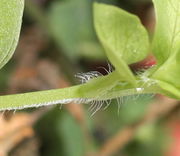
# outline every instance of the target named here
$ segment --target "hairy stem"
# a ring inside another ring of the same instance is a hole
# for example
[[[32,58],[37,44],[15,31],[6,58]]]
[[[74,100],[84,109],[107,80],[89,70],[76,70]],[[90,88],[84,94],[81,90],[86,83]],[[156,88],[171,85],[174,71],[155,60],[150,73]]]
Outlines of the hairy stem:
[[[126,83],[125,85],[121,85],[119,78],[116,72],[113,72],[109,74],[109,75],[96,78],[93,79],[84,84],[79,85],[67,88],[50,90],[45,91],[33,92],[29,93],[19,94],[0,96],[0,110],[22,109],[24,108],[33,107],[37,107],[41,106],[57,104],[61,103],[63,104],[68,103],[73,101],[78,102],[87,102],[93,100],[106,100],[115,98],[123,96],[138,94],[149,93],[156,93],[158,92],[157,87],[154,86],[141,88],[133,88],[130,84]]]

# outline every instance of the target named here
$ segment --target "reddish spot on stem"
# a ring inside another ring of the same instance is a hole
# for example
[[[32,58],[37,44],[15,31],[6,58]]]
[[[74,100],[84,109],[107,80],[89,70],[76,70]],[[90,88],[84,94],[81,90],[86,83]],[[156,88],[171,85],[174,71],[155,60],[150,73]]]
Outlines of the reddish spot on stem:
[[[157,63],[155,57],[152,55],[147,56],[144,60],[141,61],[130,65],[130,68],[134,71],[138,71],[142,69],[147,69],[151,67]]]

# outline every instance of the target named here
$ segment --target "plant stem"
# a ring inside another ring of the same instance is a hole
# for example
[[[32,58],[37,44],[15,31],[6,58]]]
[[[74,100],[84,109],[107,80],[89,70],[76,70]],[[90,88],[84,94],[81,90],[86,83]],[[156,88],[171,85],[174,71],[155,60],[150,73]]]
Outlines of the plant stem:
[[[5,110],[20,109],[32,107],[36,107],[49,105],[58,104],[60,103],[65,104],[74,101],[78,103],[85,103],[96,100],[99,101],[104,101],[110,99],[117,98],[123,96],[127,96],[137,94],[144,94],[157,93],[158,91],[157,87],[155,86],[141,88],[132,88],[132,86],[128,84],[122,86],[120,83],[119,77],[116,72],[113,72],[109,74],[109,75],[96,78],[93,79],[84,84],[79,85],[67,88],[50,90],[45,91],[33,92],[29,93],[19,94],[0,96],[0,110]]]

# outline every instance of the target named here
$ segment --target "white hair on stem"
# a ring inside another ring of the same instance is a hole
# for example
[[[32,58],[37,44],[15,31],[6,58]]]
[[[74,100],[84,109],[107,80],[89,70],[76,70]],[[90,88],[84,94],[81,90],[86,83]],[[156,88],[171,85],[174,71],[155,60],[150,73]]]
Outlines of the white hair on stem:
[[[100,76],[103,76],[103,74],[97,71],[90,71],[92,72],[82,73],[78,73],[74,76],[80,79],[81,83],[85,83],[94,78],[96,78]]]
[[[103,110],[107,109],[111,103],[111,97],[107,97],[108,93],[112,91],[112,97],[113,97],[117,100],[118,110],[118,114],[121,107],[121,105],[123,102],[123,97],[129,95],[135,95],[130,97],[131,98],[137,99],[141,93],[142,94],[144,91],[144,87],[149,87],[155,83],[157,83],[153,80],[148,78],[149,74],[148,72],[142,72],[144,73],[139,73],[138,78],[139,76],[139,80],[138,80],[141,85],[140,87],[131,89],[126,89],[122,95],[120,91],[117,95],[117,93],[113,92],[113,88],[118,85],[124,87],[126,86],[128,82],[119,82],[115,83],[107,89],[105,91],[99,90],[100,94],[93,98],[82,98],[62,99],[53,101],[49,101],[42,103],[35,103],[35,104],[19,106],[11,108],[12,107],[7,108],[3,108],[0,110],[12,110],[17,111],[15,110],[33,107],[37,107],[44,106],[60,104],[62,108],[62,104],[65,104],[73,102],[78,104],[81,103],[86,103],[90,104],[89,111],[92,112],[92,116],[104,106]],[[96,78],[100,76],[103,76],[103,74],[97,71],[90,71],[92,72],[83,73],[79,73],[75,76],[79,78],[80,78],[82,83],[85,83],[94,78]],[[105,69],[104,70],[108,73],[109,73],[113,71],[113,67],[109,64],[108,65],[109,70]],[[119,93],[121,97],[118,96]]]

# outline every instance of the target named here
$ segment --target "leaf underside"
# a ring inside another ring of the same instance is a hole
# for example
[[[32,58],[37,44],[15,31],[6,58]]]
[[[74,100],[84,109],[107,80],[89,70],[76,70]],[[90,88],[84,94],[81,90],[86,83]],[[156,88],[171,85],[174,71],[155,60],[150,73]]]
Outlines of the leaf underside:
[[[24,0],[10,0],[12,1],[4,0],[0,0],[0,68],[2,68],[9,60],[13,54],[17,45],[19,37],[21,27],[23,11],[24,7]]]
[[[114,65],[119,75],[131,83],[135,83],[135,78],[130,70],[128,66],[128,64],[134,63],[144,59],[149,51],[149,41],[147,32],[137,17],[121,9],[114,6],[104,4],[100,3],[95,3],[94,6],[94,22],[96,31],[100,41],[102,44],[106,52],[106,54],[111,63]]]

